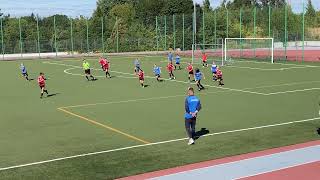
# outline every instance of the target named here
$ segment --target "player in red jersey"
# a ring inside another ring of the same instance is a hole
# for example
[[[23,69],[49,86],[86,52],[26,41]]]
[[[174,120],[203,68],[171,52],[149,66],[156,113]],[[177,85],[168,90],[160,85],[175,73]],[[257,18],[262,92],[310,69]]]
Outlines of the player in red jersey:
[[[203,67],[208,67],[207,60],[208,58],[206,53],[204,52],[203,51],[202,58],[202,63]]]
[[[139,80],[140,83],[143,88],[145,87],[144,84],[144,73],[142,69],[140,69],[138,74]]]
[[[219,86],[223,86],[224,85],[223,80],[223,76],[222,72],[220,68],[217,68],[216,77],[216,78],[218,81],[219,82]]]
[[[103,66],[104,66],[106,59],[101,56],[99,60],[99,64],[101,65],[102,70],[104,70]]]
[[[171,80],[174,79],[175,79],[175,77],[173,73],[173,72],[175,68],[172,62],[169,62],[167,66],[167,69],[169,73],[169,76]]]
[[[41,90],[41,94],[40,98],[43,98],[44,91],[48,96],[48,92],[45,87],[45,82],[46,78],[44,77],[44,73],[40,72],[40,74],[37,80],[40,88]]]
[[[109,72],[110,66],[110,62],[106,59],[104,59],[102,63],[102,68],[104,72],[105,70],[106,76],[107,79],[108,77],[111,78],[111,76]]]
[[[194,71],[193,67],[191,63],[188,63],[188,65],[186,69],[187,69],[189,75],[188,76],[189,81],[191,82],[191,77],[195,76],[194,75]]]

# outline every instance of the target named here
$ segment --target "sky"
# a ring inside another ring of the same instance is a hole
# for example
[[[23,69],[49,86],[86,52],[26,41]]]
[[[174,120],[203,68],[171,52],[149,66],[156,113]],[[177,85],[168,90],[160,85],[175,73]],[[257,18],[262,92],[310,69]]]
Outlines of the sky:
[[[9,14],[16,17],[21,16],[29,15],[33,12],[34,14],[38,14],[41,16],[47,16],[57,14],[65,14],[69,16],[75,17],[81,15],[88,17],[90,17],[96,7],[96,0],[0,0],[0,5],[1,11],[5,14]],[[302,2],[308,0],[288,0],[292,7],[295,12],[302,12]],[[220,4],[222,0],[210,0],[212,7],[216,7]],[[320,10],[320,5],[319,0],[312,0],[314,5],[316,9]],[[201,5],[204,0],[193,0]]]

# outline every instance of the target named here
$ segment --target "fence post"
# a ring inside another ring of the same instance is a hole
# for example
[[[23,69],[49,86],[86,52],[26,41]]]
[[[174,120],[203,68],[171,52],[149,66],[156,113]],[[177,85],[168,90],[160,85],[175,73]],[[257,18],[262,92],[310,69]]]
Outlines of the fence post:
[[[203,9],[202,20],[202,32],[203,40],[203,44],[205,44],[205,13]],[[203,49],[204,51],[204,47],[203,45]]]
[[[285,49],[285,60],[287,60],[287,33],[288,35],[287,29],[287,25],[288,21],[287,23],[288,10],[287,3],[285,5],[285,38],[284,36],[285,40],[284,38],[285,44],[284,43]]]
[[[242,38],[242,10],[243,10],[241,6],[240,11],[240,38],[241,38]],[[241,45],[240,52],[240,57],[244,56],[243,55],[243,45],[242,40],[240,39],[240,47]]]
[[[227,27],[226,32],[226,36],[228,39],[229,31],[229,11],[227,8],[226,11],[227,9],[226,14],[227,14],[226,21],[227,21],[226,24],[227,24],[226,29]]]
[[[56,26],[56,19],[54,15],[54,40],[56,55],[56,59],[58,55],[57,43],[57,39]]]
[[[87,52],[88,56],[89,54],[89,50],[90,52],[89,45],[89,29],[88,18],[86,18],[86,34],[87,40],[86,38]]]
[[[158,30],[158,16],[156,16],[156,41],[157,51],[159,51],[159,43]]]
[[[269,15],[268,28],[269,29],[268,32],[268,36],[271,37],[271,6],[270,3],[268,9],[269,7],[269,13],[268,11]]]
[[[217,25],[216,14],[216,10],[214,10],[214,34],[215,44],[217,44]]]
[[[303,18],[302,22],[303,20],[302,25],[302,61],[306,60],[305,59],[305,4],[303,1]]]
[[[36,18],[37,22],[37,45],[38,47],[39,59],[41,56],[40,41],[40,36],[39,21],[39,17],[38,14]]]
[[[173,46],[175,47],[173,47],[175,51],[176,47],[176,34],[175,21],[175,15],[173,15],[173,32],[174,44]]]
[[[22,40],[22,36],[21,23],[21,19],[19,16],[19,39],[20,49],[21,57],[23,57],[23,48],[22,45],[23,47]]]
[[[4,60],[4,40],[3,27],[3,19],[1,16],[1,37],[2,51],[2,57],[3,55],[2,59]]]
[[[73,57],[74,54],[74,46],[73,31],[73,22],[71,17],[70,19],[70,26],[71,30],[70,28],[71,43],[71,53]]]
[[[167,18],[168,17],[164,16],[165,26],[165,36],[164,34],[165,42],[165,49],[164,49],[166,52],[167,48]]]
[[[253,11],[254,15],[254,38],[256,38],[256,10],[257,10],[255,6],[254,9],[254,13]],[[254,49],[254,59],[256,56],[256,46],[255,42],[253,43]]]
[[[116,51],[118,54],[119,50],[119,26],[118,17],[116,17]]]
[[[183,24],[182,22],[183,28],[183,32],[182,30],[183,35],[182,39],[183,43],[182,41],[183,44],[183,47],[182,48],[184,52],[185,48],[185,14],[183,14],[182,18],[183,20]]]
[[[104,18],[102,15],[101,20],[101,34],[102,48],[102,54],[104,57],[105,53],[104,38]]]

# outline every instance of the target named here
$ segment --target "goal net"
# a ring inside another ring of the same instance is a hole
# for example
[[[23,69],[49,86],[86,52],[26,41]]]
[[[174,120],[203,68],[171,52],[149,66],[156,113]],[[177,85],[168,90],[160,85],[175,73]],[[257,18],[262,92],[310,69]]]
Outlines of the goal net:
[[[207,56],[207,62],[208,64],[212,64],[214,62],[218,65],[222,65],[224,60],[223,53],[223,42],[221,39],[221,44],[195,44],[193,45],[192,56],[192,63],[197,64],[201,64],[202,62],[202,58],[204,54]]]
[[[274,62],[274,42],[273,38],[226,38],[224,44],[224,58],[223,65],[226,65],[234,63],[232,62],[243,61],[264,61],[272,63]]]

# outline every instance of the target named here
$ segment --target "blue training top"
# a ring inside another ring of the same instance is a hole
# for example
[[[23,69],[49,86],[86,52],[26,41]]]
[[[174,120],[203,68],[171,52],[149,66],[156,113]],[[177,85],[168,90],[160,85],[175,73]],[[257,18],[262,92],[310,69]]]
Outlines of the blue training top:
[[[22,66],[21,64],[20,69],[23,74],[26,74],[27,72],[27,70],[25,66],[23,64]]]
[[[194,77],[195,75],[195,80],[197,81],[202,79],[202,73],[200,72],[199,72],[195,73]]]
[[[160,67],[154,67],[154,71],[153,69],[155,75],[160,75],[161,74],[161,70]]]
[[[140,64],[139,60],[136,59],[134,62],[134,64],[136,68],[140,68]]]
[[[171,53],[168,54],[168,59],[169,61],[173,61],[173,54]]]
[[[176,63],[180,63],[180,58],[181,60],[180,56],[177,55],[176,58]]]
[[[185,101],[185,117],[186,121],[188,119],[192,119],[192,115],[189,113],[195,113],[193,112],[200,111],[201,109],[201,103],[199,98],[195,96],[188,96]]]
[[[217,69],[217,65],[213,64],[211,68],[211,72],[214,73],[216,73]]]

